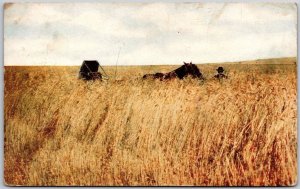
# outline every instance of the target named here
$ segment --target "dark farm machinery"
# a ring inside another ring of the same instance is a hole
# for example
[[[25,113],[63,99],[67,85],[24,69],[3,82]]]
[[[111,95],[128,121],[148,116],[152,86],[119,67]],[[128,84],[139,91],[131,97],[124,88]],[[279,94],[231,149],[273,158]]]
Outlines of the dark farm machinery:
[[[103,68],[99,63],[97,60],[84,60],[81,66],[79,73],[79,79],[88,80],[98,80],[109,79],[109,77],[106,73]],[[102,72],[103,73],[99,72],[99,66],[100,68]]]

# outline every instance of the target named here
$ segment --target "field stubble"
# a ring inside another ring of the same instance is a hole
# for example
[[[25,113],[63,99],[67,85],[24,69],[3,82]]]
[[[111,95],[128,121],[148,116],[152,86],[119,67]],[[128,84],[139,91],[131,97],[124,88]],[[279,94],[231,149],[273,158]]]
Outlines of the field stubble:
[[[221,82],[208,78],[212,77],[216,66],[210,65],[198,65],[208,79],[204,82],[191,79],[166,81],[166,82],[136,79],[147,73],[157,70],[161,71],[172,70],[174,67],[120,67],[118,73],[118,81],[111,80],[102,82],[85,82],[76,79],[78,67],[5,67],[5,182],[10,185],[162,185],[199,185],[203,186],[222,185],[234,186],[239,185],[292,185],[296,183],[297,173],[297,140],[296,65],[224,65],[230,78]],[[106,67],[108,74],[113,75],[114,67]]]

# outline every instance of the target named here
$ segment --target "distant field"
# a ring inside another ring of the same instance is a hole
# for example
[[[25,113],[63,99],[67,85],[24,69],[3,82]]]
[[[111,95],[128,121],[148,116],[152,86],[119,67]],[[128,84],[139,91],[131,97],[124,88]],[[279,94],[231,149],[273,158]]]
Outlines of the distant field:
[[[119,66],[115,82],[115,66],[103,67],[111,78],[104,81],[86,82],[77,79],[79,66],[69,67],[5,67],[4,115],[5,135],[4,150],[5,154],[4,171],[5,182],[10,185],[80,185],[84,186],[91,185],[97,186],[108,185],[152,185],[167,186],[172,185],[225,186],[290,186],[297,182],[297,89],[296,58],[285,58],[226,64],[202,64],[197,66],[206,78],[205,82],[189,78],[182,80],[175,79],[170,81],[142,80],[142,76],[147,73],[168,72],[180,66]],[[220,82],[213,79],[217,66],[223,66],[229,78]]]
[[[233,76],[240,72],[242,73],[247,72],[264,73],[281,72],[285,72],[285,69],[295,69],[296,58],[281,58],[279,59],[268,59],[264,60],[244,61],[240,62],[216,63],[198,64],[198,67],[204,75],[206,79],[212,78],[216,73],[216,68],[222,65],[229,76]],[[14,72],[21,74],[25,73],[32,76],[44,78],[45,77],[54,77],[69,78],[73,79],[77,77],[80,66],[5,66],[5,70],[7,74]],[[112,80],[127,79],[132,79],[139,78],[148,73],[165,72],[171,71],[179,67],[181,65],[153,65],[149,66],[118,66],[116,74],[115,76],[116,66],[103,66],[106,73],[110,76]],[[34,72],[42,72],[43,74],[39,75]]]

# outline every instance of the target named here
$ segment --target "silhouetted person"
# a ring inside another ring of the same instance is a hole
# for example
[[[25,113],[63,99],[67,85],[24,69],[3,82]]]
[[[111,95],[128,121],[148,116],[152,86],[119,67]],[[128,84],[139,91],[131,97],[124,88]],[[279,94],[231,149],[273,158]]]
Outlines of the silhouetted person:
[[[226,78],[224,79],[228,78],[223,72],[225,71],[223,67],[219,67],[215,70],[217,70],[218,74],[217,73],[214,77],[220,80],[221,79]]]

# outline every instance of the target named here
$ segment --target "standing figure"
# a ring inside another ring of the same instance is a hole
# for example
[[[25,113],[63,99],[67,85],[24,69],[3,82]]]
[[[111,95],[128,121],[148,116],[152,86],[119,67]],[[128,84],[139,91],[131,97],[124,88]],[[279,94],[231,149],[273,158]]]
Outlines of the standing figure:
[[[220,80],[221,79],[225,78],[225,79],[229,78],[222,72],[224,72],[224,68],[222,67],[218,67],[218,69],[216,69],[218,73],[219,74],[217,74],[214,76],[215,78]]]

